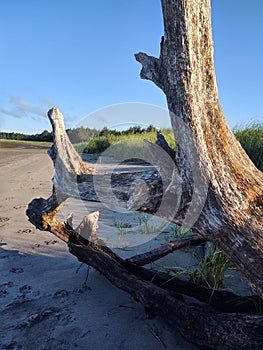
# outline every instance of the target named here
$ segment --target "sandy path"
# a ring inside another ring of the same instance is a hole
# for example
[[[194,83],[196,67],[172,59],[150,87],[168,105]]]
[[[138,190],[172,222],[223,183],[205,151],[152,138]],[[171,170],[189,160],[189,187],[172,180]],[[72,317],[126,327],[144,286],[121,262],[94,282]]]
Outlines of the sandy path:
[[[104,277],[90,268],[87,284],[85,283],[88,267],[80,264],[74,257],[68,254],[66,245],[51,234],[36,230],[27,220],[25,213],[26,205],[33,198],[42,196],[47,197],[51,192],[52,165],[44,149],[10,149],[0,148],[0,191],[1,195],[0,210],[0,264],[1,270],[0,293],[0,318],[1,330],[0,349],[42,349],[63,350],[67,349],[100,350],[131,349],[129,350],[196,349],[158,318],[151,320],[146,319],[143,308],[128,295],[112,286]]]

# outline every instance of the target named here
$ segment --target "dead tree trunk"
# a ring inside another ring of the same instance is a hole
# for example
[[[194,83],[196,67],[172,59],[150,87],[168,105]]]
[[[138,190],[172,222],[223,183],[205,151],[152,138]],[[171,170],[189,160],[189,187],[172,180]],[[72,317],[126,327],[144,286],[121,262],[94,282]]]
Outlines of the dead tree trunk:
[[[53,194],[47,199],[35,199],[28,205],[27,214],[29,219],[37,228],[51,232],[69,244],[70,252],[80,260],[92,266],[104,274],[113,284],[129,293],[146,307],[163,316],[188,339],[194,343],[220,349],[262,349],[262,341],[263,316],[239,313],[252,311],[250,305],[261,301],[255,296],[249,301],[227,293],[213,292],[176,279],[171,282],[163,274],[138,266],[161,257],[184,245],[184,241],[168,244],[144,255],[123,260],[103,244],[96,234],[96,230],[99,213],[93,213],[86,217],[76,230],[72,229],[71,217],[64,223],[55,219],[61,204],[69,197],[76,197],[87,200],[103,200],[113,202],[114,196],[126,202],[128,208],[155,213],[168,218],[186,227],[191,226],[194,234],[189,240],[189,244],[209,240],[221,248],[249,281],[259,297],[263,297],[263,238],[262,207],[263,174],[254,167],[227,125],[219,104],[214,69],[209,0],[162,0],[165,33],[162,40],[160,58],[150,57],[143,53],[136,54],[136,58],[142,65],[141,78],[152,80],[166,95],[177,145],[175,154],[168,150],[164,140],[158,139],[157,144],[147,143],[154,158],[161,159],[158,164],[161,178],[157,176],[155,170],[129,172],[113,174],[109,179],[108,173],[96,173],[92,167],[85,164],[70,143],[64,128],[62,114],[55,108],[48,112],[54,135],[54,144],[49,153],[54,163]],[[187,305],[182,295],[188,295],[212,305],[218,310],[202,310],[200,306]],[[131,183],[143,179],[144,186],[132,187]],[[238,301],[243,303],[242,311],[238,307]],[[162,207],[162,197],[167,199]],[[100,197],[96,192],[99,187]]]
[[[213,242],[222,249],[250,282],[259,295],[263,298],[263,224],[262,220],[263,212],[262,202],[263,194],[263,175],[252,163],[228,126],[219,103],[214,67],[210,12],[210,0],[162,0],[162,6],[164,21],[164,36],[161,43],[161,50],[159,59],[140,53],[135,56],[142,65],[141,78],[153,81],[165,93],[177,144],[176,155],[176,162],[183,182],[184,196],[187,200],[182,201],[178,212],[182,214],[178,219],[183,219],[196,188],[187,157],[191,152],[188,147],[194,147],[199,158],[200,176],[204,176],[208,184],[207,199],[201,214],[192,228],[206,239]],[[192,143],[180,133],[180,119],[189,126],[192,132]]]

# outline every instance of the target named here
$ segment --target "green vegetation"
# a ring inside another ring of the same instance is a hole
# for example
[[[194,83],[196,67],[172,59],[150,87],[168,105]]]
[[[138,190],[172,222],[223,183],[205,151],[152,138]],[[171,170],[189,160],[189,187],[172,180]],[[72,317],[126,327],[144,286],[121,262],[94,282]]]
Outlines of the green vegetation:
[[[256,123],[254,124],[248,125],[248,126],[244,128],[234,129],[234,132],[237,138],[246,152],[257,168],[263,171],[263,124]]]
[[[117,217],[114,221],[114,225],[117,229],[119,232],[119,248],[124,249],[128,247],[128,243],[126,239],[126,233],[129,231],[130,225],[123,222],[122,219]]]
[[[78,152],[91,153],[95,158],[101,153],[110,147],[109,154],[118,159],[148,159],[149,156],[147,148],[144,143],[144,139],[154,143],[156,139],[156,128],[151,125],[145,129],[139,126],[135,126],[123,131],[110,130],[105,127],[100,132],[99,130],[80,127],[66,130],[71,141]],[[240,128],[235,128],[234,132],[237,138],[248,155],[258,168],[263,171],[263,123],[256,123]],[[0,132],[0,139],[5,140],[49,142],[53,142],[53,137],[52,132],[45,130],[41,134],[28,135],[20,133],[14,133]],[[162,129],[160,131],[165,137],[170,147],[175,149],[175,143],[172,129]]]
[[[13,146],[20,145],[25,145],[40,146],[44,146],[49,147],[53,144],[51,142],[37,141],[30,141],[20,140],[4,139],[0,139],[0,143],[10,144],[10,146],[15,145]]]
[[[114,145],[114,147],[109,151],[118,159],[132,159],[136,155],[136,159],[145,159],[145,153],[146,147],[144,147],[144,139],[154,143],[156,139],[156,128],[151,125],[148,128],[144,129],[139,126],[132,127],[127,130],[123,131],[111,130],[104,128],[95,136],[88,142],[86,146],[83,150],[84,153],[100,153],[104,151],[110,147]],[[161,132],[164,134],[170,147],[175,148],[175,142],[172,135],[173,133],[171,129],[163,129]],[[77,149],[81,148],[79,144],[75,145]]]
[[[177,267],[179,266],[165,268],[170,275],[177,277],[181,275],[188,276],[193,283],[204,285],[214,290],[215,289],[220,287],[224,287],[224,283],[225,275],[226,270],[232,266],[231,262],[222,251],[217,248],[211,243],[210,243],[207,251],[204,257],[196,257],[200,260],[196,265],[185,267]]]
[[[147,213],[143,213],[139,220],[140,222],[140,228],[141,232],[145,234],[160,233],[167,225],[167,221],[162,220],[162,219],[158,222],[156,217],[151,217],[153,218],[151,222],[149,215]]]
[[[85,143],[85,145],[95,136],[98,134],[98,130],[94,129],[87,128],[81,127],[77,127],[79,128],[67,129],[66,131],[71,143],[76,144],[81,143]]]
[[[11,133],[5,132],[0,132],[0,139],[7,140],[27,141],[49,142],[53,142],[53,138],[52,133],[47,131],[48,130],[44,130],[41,134],[28,135],[20,133],[16,133],[12,132]]]
[[[94,154],[99,154],[114,145],[110,150],[108,155],[114,155],[115,158],[120,159],[133,159],[136,154],[136,159],[148,159],[147,148],[144,144],[145,139],[151,142],[155,142],[156,138],[156,129],[151,124],[147,129],[143,129],[138,126],[129,128],[128,130],[123,131],[111,130],[104,128],[99,132],[95,133],[93,129],[93,135],[88,143],[84,142],[74,145],[78,151]],[[263,172],[263,124],[258,123],[256,124],[252,124],[243,128],[235,128],[234,131],[235,135],[250,158],[259,169]],[[165,137],[170,147],[175,149],[175,142],[172,129],[164,129],[160,131]]]
[[[146,160],[150,162],[151,155],[147,147],[144,143],[144,139],[147,139],[148,141],[155,142],[156,138],[155,133],[150,133],[152,134],[147,134],[143,136],[139,135],[124,136],[118,137],[116,142],[111,139],[107,146],[107,141],[103,141],[101,144],[100,139],[98,143],[103,149],[105,145],[107,150],[107,155],[113,157],[118,160]],[[95,144],[97,141],[95,139]],[[107,147],[111,146],[110,148]]]
[[[125,224],[120,218],[115,218],[114,222],[114,226],[116,227],[119,232],[121,236],[124,236],[127,232],[129,228],[129,225]]]
[[[98,135],[91,139],[84,149],[83,152],[85,153],[89,153],[93,154],[96,153],[100,153],[104,151],[111,145],[114,143],[118,142],[116,138],[112,136],[108,135],[109,136],[100,136]]]
[[[184,238],[188,236],[193,234],[190,230],[186,230],[182,227],[178,226],[175,226],[169,238],[169,239],[174,238]]]
[[[231,266],[231,262],[222,251],[217,248],[212,244],[209,244],[208,250],[204,258],[201,259],[197,267],[191,274],[191,279],[196,283],[200,284],[204,284],[213,289],[223,286],[224,279],[225,275],[225,271]]]
[[[168,224],[169,223],[165,220],[154,216],[150,217],[148,214],[144,213],[139,217],[139,231],[144,234],[160,233]],[[120,239],[124,240],[125,236],[128,232],[132,232],[132,226],[128,223],[123,222],[121,218],[117,217],[114,220],[114,225],[117,229],[118,230],[120,235]]]
[[[53,133],[46,130],[45,129],[42,133],[38,134],[32,134],[30,135],[21,133],[17,133],[11,132],[12,133],[4,132],[0,132],[0,139],[11,140],[30,141],[49,142],[53,142]],[[98,134],[98,130],[86,128],[82,127],[78,127],[80,128],[68,129],[66,131],[72,143],[76,143],[85,142],[85,144],[94,136]]]

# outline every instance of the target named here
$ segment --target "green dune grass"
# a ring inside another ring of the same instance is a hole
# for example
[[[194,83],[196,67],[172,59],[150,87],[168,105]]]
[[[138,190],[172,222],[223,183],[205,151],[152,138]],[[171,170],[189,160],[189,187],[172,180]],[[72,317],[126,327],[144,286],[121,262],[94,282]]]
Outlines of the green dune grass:
[[[10,146],[11,147],[28,146],[36,146],[34,147],[40,146],[44,147],[46,146],[47,148],[51,146],[52,144],[51,142],[35,141],[16,140],[5,139],[0,139],[0,145],[4,145],[5,144]]]
[[[263,124],[259,123],[254,123],[242,128],[235,128],[234,131],[235,135],[239,141],[241,145],[255,165],[259,170],[263,171]]]

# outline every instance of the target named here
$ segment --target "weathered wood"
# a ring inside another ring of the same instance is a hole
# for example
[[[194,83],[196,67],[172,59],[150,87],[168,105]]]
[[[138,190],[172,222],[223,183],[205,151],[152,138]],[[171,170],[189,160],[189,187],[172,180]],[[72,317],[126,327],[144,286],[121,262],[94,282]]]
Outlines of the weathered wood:
[[[105,185],[105,177],[108,173],[94,174],[94,169],[91,174],[90,167],[85,169],[80,162],[79,158],[74,155],[75,151],[71,148],[64,152],[64,160],[61,155],[58,162],[55,162],[54,193],[63,198],[69,196],[74,196],[78,198],[89,200],[99,200],[94,189],[94,177],[97,176],[97,185],[100,189],[100,197],[106,203],[112,206],[112,198],[113,192],[120,199],[127,202],[127,207],[131,209],[143,210],[148,212],[155,213],[160,204],[164,192],[169,192],[167,204],[163,211],[158,213],[162,216],[170,218],[174,212],[173,208],[168,211],[167,208],[170,204],[179,205],[179,198],[184,197],[185,191],[176,199],[174,192],[178,186],[178,173],[169,171],[169,167],[165,170],[160,178],[156,170],[150,169],[144,172],[140,171],[134,172],[117,173],[112,176],[112,189]],[[213,242],[223,250],[224,246],[228,241],[233,250],[228,247],[226,252],[230,258],[245,276],[251,281],[261,280],[261,274],[262,270],[260,265],[262,260],[261,247],[262,234],[261,230],[262,224],[258,217],[262,210],[262,207],[257,207],[253,215],[251,214],[252,221],[250,227],[246,224],[241,228],[235,226],[233,215],[227,219],[226,212],[227,208],[224,208],[224,218],[225,222],[221,225],[219,219],[211,215],[210,209],[219,211],[218,202],[210,201],[211,187],[210,188],[208,198],[202,213],[194,226],[194,230],[204,237],[210,240],[215,236],[217,239]],[[132,190],[131,184],[140,180],[143,180],[150,194],[144,198],[142,192],[137,198]],[[62,125],[63,117],[56,108],[48,113],[53,125],[59,120],[60,127]],[[254,250],[259,260],[253,260],[258,268],[256,272],[250,260],[244,259],[247,249],[250,257]],[[56,131],[58,140],[63,140],[64,127],[61,129],[57,127]],[[243,269],[245,265],[249,265],[249,270],[252,269],[254,274],[248,274],[247,270]],[[176,214],[181,215],[185,210],[181,208]],[[174,222],[178,223],[178,216],[175,214]],[[73,169],[83,169],[76,174]],[[235,249],[235,244],[239,244],[240,250]],[[232,213],[239,216],[239,212],[234,213],[230,207],[229,209]],[[66,169],[63,164],[67,164],[71,162],[74,164],[69,164]],[[257,288],[261,289],[262,285],[259,283]],[[149,145],[150,150],[153,145]],[[142,197],[144,202],[140,202]],[[210,226],[211,231],[207,231]],[[250,231],[245,235],[247,230]],[[153,150],[157,149],[153,146]],[[239,260],[237,264],[237,256]]]
[[[212,311],[204,310],[199,306],[192,306],[184,303],[180,293],[191,296],[201,301],[209,303],[218,309],[227,312],[238,310],[238,312],[257,311],[256,306],[260,302],[254,297],[249,299],[236,296],[226,291],[216,291],[171,277],[156,271],[151,271],[127,262],[121,258],[107,247],[98,245],[87,240],[80,234],[89,221],[88,232],[93,232],[93,237],[96,237],[96,232],[98,213],[93,213],[80,224],[76,230],[72,230],[72,218],[67,218],[65,223],[60,222],[55,218],[56,209],[52,212],[47,212],[53,210],[54,204],[51,200],[38,199],[33,201],[33,205],[36,201],[40,202],[38,215],[44,218],[42,229],[48,230],[69,244],[70,250],[79,260],[92,266],[102,273],[116,286],[128,292],[137,300],[153,313],[165,317],[175,329],[179,330],[189,341],[217,349],[234,349],[238,346],[242,349],[260,349],[262,344],[262,338],[260,331],[263,326],[263,316],[233,314],[219,314]],[[30,218],[37,219],[36,215]],[[34,209],[29,207],[29,211]],[[47,210],[44,214],[42,210]]]
[[[57,211],[50,212],[52,207],[50,198],[47,200],[40,198],[33,201],[28,207],[27,214],[34,210],[35,215],[31,218],[31,222],[34,224],[33,218],[37,224],[40,220],[36,217],[44,218],[44,224],[40,228],[51,232],[66,243],[71,242],[79,245],[90,246],[94,249],[103,252],[122,265],[131,273],[139,276],[145,280],[153,283],[165,289],[174,291],[176,293],[184,294],[193,297],[198,300],[209,304],[221,312],[256,313],[260,312],[261,302],[260,298],[256,296],[242,297],[228,291],[222,290],[213,290],[204,286],[200,286],[188,281],[184,281],[169,275],[160,272],[139,267],[141,258],[145,261],[143,254],[129,259],[123,260],[106,246],[102,240],[97,237],[96,231],[98,216],[98,212],[89,214],[83,222],[74,231],[72,227],[72,213],[65,223],[58,221],[55,216]],[[182,247],[189,243],[189,239],[181,239],[176,243],[177,249],[180,245]],[[86,222],[90,217],[91,225],[87,226],[88,234],[86,237],[86,228],[81,236],[82,226],[86,226]],[[201,239],[197,236],[194,236],[194,240],[191,237],[193,245]],[[92,242],[86,239],[90,234],[91,231],[94,238]],[[148,256],[145,252],[147,260],[151,258],[151,251]],[[98,243],[101,245],[94,244],[94,241]],[[37,213],[36,208],[40,208]],[[163,249],[166,250],[165,244]],[[32,203],[34,208],[31,208]],[[139,264],[137,266],[137,259]]]
[[[162,0],[164,31],[159,59],[140,53],[135,56],[142,65],[141,77],[152,81],[163,90],[166,95],[177,146],[174,154],[168,150],[159,136],[159,144],[145,143],[157,160],[157,170],[140,171],[120,173],[96,173],[93,167],[84,163],[75,151],[66,134],[61,113],[55,108],[48,112],[54,134],[54,145],[49,153],[54,163],[55,173],[53,180],[54,187],[52,195],[46,200],[42,198],[36,199],[29,204],[27,212],[29,219],[37,228],[51,232],[64,241],[69,243],[70,251],[80,260],[92,266],[105,275],[113,284],[129,293],[147,308],[164,317],[190,341],[200,345],[221,349],[261,349],[263,344],[262,330],[263,326],[263,316],[256,315],[220,313],[189,305],[182,300],[182,293],[209,303],[220,310],[221,295],[219,290],[212,295],[207,290],[187,283],[135,265],[122,259],[105,246],[96,244],[99,240],[96,234],[96,220],[86,218],[77,232],[72,229],[72,223],[69,218],[64,224],[56,219],[56,214],[67,197],[75,197],[87,200],[102,200],[110,205],[114,204],[138,210],[151,212],[187,227],[191,226],[193,231],[222,249],[251,284],[259,296],[263,298],[263,225],[262,220],[263,208],[261,204],[263,189],[263,174],[254,167],[227,125],[219,103],[214,69],[209,0]],[[80,234],[86,225],[90,233],[84,237]],[[229,304],[233,296],[225,292],[224,296]],[[243,312],[250,305],[242,298]],[[234,311],[238,310],[237,300],[233,297]],[[226,304],[225,311],[231,311],[231,306]],[[139,188],[131,184],[145,183]],[[259,302],[259,298],[253,296],[252,301]],[[172,247],[165,247],[165,254]],[[155,252],[156,257],[163,255]]]
[[[57,208],[53,209],[57,200],[53,194],[48,200],[36,199],[30,204],[27,212],[32,223],[41,223],[40,228],[51,232],[61,239],[69,244],[70,250],[79,260],[95,268],[102,273],[116,286],[128,292],[147,309],[153,313],[164,317],[191,342],[220,349],[233,349],[237,347],[244,349],[260,349],[262,342],[262,337],[255,338],[254,334],[260,334],[260,330],[263,325],[263,316],[255,315],[251,316],[238,314],[219,314],[213,311],[204,310],[199,306],[187,305],[183,300],[181,293],[195,298],[226,312],[232,312],[236,310],[240,312],[258,312],[257,306],[261,303],[255,296],[250,299],[238,297],[228,292],[215,291],[201,286],[197,286],[190,282],[180,281],[180,280],[156,271],[151,271],[127,262],[122,259],[115,253],[105,246],[98,245],[86,239],[92,234],[96,241],[100,242],[96,234],[98,213],[91,213],[78,227],[76,231],[72,229],[72,218],[67,218],[65,223],[59,222],[56,218]],[[88,236],[81,235],[85,226],[85,232],[88,225]]]
[[[158,130],[157,133],[157,139],[155,143],[168,153],[170,157],[171,157],[174,162],[175,160],[175,150],[170,147],[165,139],[165,138]]]
[[[79,225],[75,230],[78,234],[86,240],[95,243],[99,244],[98,243],[102,244],[105,242],[102,242],[99,238],[97,234],[98,223],[99,215],[99,211],[96,211],[85,216],[82,221]]]
[[[225,119],[219,102],[214,67],[210,9],[210,0],[162,0],[162,6],[164,21],[164,35],[161,45],[160,58],[151,57],[143,53],[136,54],[136,58],[142,65],[141,77],[152,81],[165,92],[177,145],[175,159],[182,183],[184,197],[191,198],[191,190],[194,194],[194,182],[191,176],[191,168],[189,160],[193,151],[198,155],[200,173],[208,182],[209,187],[205,205],[200,216],[193,226],[194,230],[206,239],[215,243],[231,260],[248,280],[259,295],[263,298],[263,207],[258,204],[263,192],[263,175],[252,163],[228,126]],[[192,134],[190,138],[185,136],[180,127],[182,123],[189,127]],[[184,213],[186,208],[185,202],[181,202],[178,213]]]
[[[138,301],[153,312],[163,317],[170,322],[173,327],[181,332],[184,337],[195,344],[202,345],[218,349],[261,349],[263,338],[261,331],[263,324],[263,316],[217,313],[212,311],[204,310],[199,306],[188,305],[177,297],[178,292],[182,292],[187,295],[193,296],[202,301],[207,302],[209,297],[211,303],[215,306],[222,306],[219,292],[210,291],[203,287],[198,287],[193,284],[175,279],[155,271],[149,271],[140,267],[127,263],[105,246],[99,246],[95,243],[89,242],[78,233],[72,229],[68,223],[58,222],[53,215],[45,215],[45,228],[59,237],[69,244],[70,252],[74,255],[81,261],[95,268],[102,273],[116,286],[128,292]],[[224,291],[227,303],[225,304],[226,311],[229,311],[228,307],[232,297],[232,304],[239,301],[235,298]],[[43,208],[49,208],[49,204],[45,203],[43,199],[40,202]],[[171,294],[170,290],[174,290],[176,294]],[[249,307],[246,303],[245,307]]]
[[[143,280],[129,272],[123,265],[113,259],[103,252],[96,249],[90,246],[85,247],[69,243],[70,252],[77,257],[79,261],[86,263],[99,271],[116,286],[132,295],[138,301],[153,312],[165,318],[175,329],[180,331],[185,338],[196,344],[217,349],[261,349],[263,342],[262,328],[263,326],[263,316],[237,314],[217,313],[205,310],[197,306],[188,305],[172,295],[166,292],[161,288]]]
[[[133,257],[127,259],[127,262],[135,264],[138,266],[143,266],[147,264],[151,263],[177,250],[187,246],[196,246],[201,244],[205,242],[204,239],[197,235],[192,235],[187,237],[186,237],[172,241],[166,244],[164,244],[157,248],[147,252],[133,256]]]
[[[192,297],[197,300],[208,304],[220,312],[235,313],[258,314],[262,313],[262,305],[263,301],[256,295],[248,296],[240,296],[228,290],[222,289],[212,289],[202,285],[198,285],[190,281],[186,281],[181,279],[159,271],[151,270],[133,265],[127,269],[145,280],[149,281],[162,288],[176,293],[180,295],[184,295]]]

